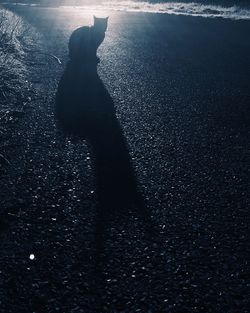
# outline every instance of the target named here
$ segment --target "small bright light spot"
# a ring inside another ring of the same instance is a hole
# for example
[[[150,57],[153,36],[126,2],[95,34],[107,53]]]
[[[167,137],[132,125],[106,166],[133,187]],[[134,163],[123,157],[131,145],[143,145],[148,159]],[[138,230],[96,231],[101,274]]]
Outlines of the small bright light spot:
[[[30,254],[29,258],[31,259],[29,260],[34,260],[35,259],[35,255],[34,254]]]

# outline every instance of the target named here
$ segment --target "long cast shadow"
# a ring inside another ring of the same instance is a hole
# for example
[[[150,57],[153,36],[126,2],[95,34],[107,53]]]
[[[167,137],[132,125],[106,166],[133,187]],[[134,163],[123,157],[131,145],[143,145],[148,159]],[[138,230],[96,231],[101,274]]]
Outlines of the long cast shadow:
[[[93,162],[95,168],[96,182],[96,186],[98,197],[98,201],[96,231],[96,239],[97,249],[102,249],[103,245],[103,235],[111,217],[116,215],[123,216],[128,214],[128,210],[135,211],[140,215],[143,220],[145,225],[150,223],[150,219],[141,194],[138,189],[136,179],[131,162],[126,141],[118,120],[116,116],[114,103],[110,95],[99,76],[97,70],[97,62],[81,62],[69,61],[59,83],[56,98],[56,115],[59,127],[65,135],[69,133],[87,140],[91,147]]]

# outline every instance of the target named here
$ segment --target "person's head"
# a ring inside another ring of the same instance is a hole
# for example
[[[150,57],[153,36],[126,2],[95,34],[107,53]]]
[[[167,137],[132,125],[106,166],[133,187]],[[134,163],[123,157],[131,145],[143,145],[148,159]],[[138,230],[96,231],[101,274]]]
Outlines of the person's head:
[[[108,17],[104,18],[99,18],[94,16],[94,26],[95,30],[102,32],[105,32],[107,29],[108,21]]]

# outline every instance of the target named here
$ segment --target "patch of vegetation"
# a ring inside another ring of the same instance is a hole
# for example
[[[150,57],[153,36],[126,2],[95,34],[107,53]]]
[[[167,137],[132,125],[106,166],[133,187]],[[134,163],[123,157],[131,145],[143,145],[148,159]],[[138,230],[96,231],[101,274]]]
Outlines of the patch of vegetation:
[[[6,143],[6,138],[9,138],[10,134],[9,125],[14,123],[17,120],[24,115],[24,109],[30,98],[29,96],[30,92],[30,85],[27,78],[28,76],[28,71],[25,62],[26,54],[25,50],[33,40],[32,35],[33,31],[30,26],[22,20],[22,18],[7,10],[1,7],[0,8],[0,144],[0,168],[3,163],[8,163],[7,159],[4,157],[3,148]]]
[[[11,12],[4,9],[0,7],[0,91],[1,111],[3,105],[7,105],[10,104],[10,99],[17,94],[18,90],[25,81],[26,72],[26,67],[24,63],[24,51],[25,37],[29,36],[30,28],[28,25],[23,22],[21,18]],[[20,99],[20,93],[17,98]],[[13,102],[12,98],[11,102]]]

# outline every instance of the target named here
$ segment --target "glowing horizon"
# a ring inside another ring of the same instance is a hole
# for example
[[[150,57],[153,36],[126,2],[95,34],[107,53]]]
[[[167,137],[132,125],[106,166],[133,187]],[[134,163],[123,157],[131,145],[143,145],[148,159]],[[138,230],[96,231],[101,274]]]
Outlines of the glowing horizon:
[[[211,18],[224,18],[236,20],[243,20],[241,19],[250,20],[250,9],[245,8],[238,6],[224,7],[220,5],[213,5],[190,2],[192,3],[180,2],[154,3],[143,1],[124,0],[120,1],[112,0],[77,0],[68,2],[67,0],[60,0],[53,2],[53,6],[58,6],[69,9],[70,7],[80,9],[84,9],[89,11],[93,14],[100,15],[100,16],[107,15],[109,11],[137,12],[150,13],[155,13],[179,15],[192,16]],[[24,4],[19,3],[19,5],[39,5],[36,3]]]

